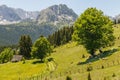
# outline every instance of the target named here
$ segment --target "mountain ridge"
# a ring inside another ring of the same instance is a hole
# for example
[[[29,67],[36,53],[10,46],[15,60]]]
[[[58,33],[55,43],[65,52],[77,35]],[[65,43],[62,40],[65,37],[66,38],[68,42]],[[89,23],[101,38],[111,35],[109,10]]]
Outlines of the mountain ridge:
[[[72,24],[72,22],[73,22],[77,19],[78,15],[71,9],[66,6],[65,4],[61,4],[57,5],[54,5],[40,11],[40,13],[37,18],[38,25],[39,24],[48,22],[46,23],[48,23],[56,25],[61,24]]]
[[[36,19],[39,13],[39,11],[32,11],[34,12],[30,11],[26,11],[22,9],[18,8],[15,8],[9,7],[5,5],[1,5],[0,8],[0,24],[12,24],[17,23],[23,20],[28,19]]]
[[[58,5],[53,5],[47,8],[40,11],[26,11],[20,8],[15,8],[9,7],[5,5],[1,5],[0,8],[0,24],[9,24],[20,23],[18,22],[30,19],[35,21],[39,24],[46,23],[57,25],[61,25],[61,24],[65,25],[64,24],[68,25],[69,24],[73,24],[73,23],[76,19],[78,16],[72,9],[67,7],[68,6],[64,4],[60,4]]]
[[[37,17],[37,19],[32,20],[27,18],[22,20],[20,19],[21,20],[17,22],[11,21],[15,23],[14,24],[10,24],[12,23],[5,25],[7,24],[1,25],[0,26],[0,45],[6,45],[17,44],[20,36],[23,35],[30,35],[33,41],[33,42],[38,38],[39,38],[40,35],[46,36],[46,37],[51,34],[58,30],[59,29],[65,26],[70,26],[70,24],[72,25],[77,18],[77,14],[71,9],[70,9],[65,5],[55,5],[51,6],[45,9],[39,13],[41,15]],[[18,11],[19,14],[19,10],[22,14],[22,10],[20,8]],[[56,8],[56,6],[58,7],[62,6],[61,7],[60,9]],[[14,9],[9,8],[14,12],[15,12]],[[60,11],[59,14],[57,13],[58,9]],[[69,15],[72,18],[70,19],[69,20]],[[57,20],[57,22],[59,23],[55,24]],[[43,21],[45,20],[45,22],[41,22]],[[23,17],[25,17],[24,14]],[[41,17],[42,15],[43,19]],[[45,12],[47,13],[44,13]]]

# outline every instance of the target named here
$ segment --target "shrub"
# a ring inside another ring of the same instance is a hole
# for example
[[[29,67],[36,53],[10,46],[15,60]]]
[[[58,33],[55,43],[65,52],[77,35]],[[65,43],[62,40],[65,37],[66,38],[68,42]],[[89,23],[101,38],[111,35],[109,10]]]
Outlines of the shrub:
[[[22,62],[23,60],[23,64],[25,64],[25,58],[23,56]]]
[[[102,69],[104,69],[104,66],[102,64]]]
[[[85,58],[85,55],[83,53],[82,58]]]
[[[13,56],[14,52],[11,48],[5,48],[0,54],[0,63],[5,63],[11,60]]]
[[[66,80],[72,80],[72,79],[69,75],[68,77],[67,75]]]
[[[88,66],[87,71],[92,71],[93,69],[93,67],[92,66]]]
[[[113,73],[112,77],[116,77],[116,75],[117,74]]]

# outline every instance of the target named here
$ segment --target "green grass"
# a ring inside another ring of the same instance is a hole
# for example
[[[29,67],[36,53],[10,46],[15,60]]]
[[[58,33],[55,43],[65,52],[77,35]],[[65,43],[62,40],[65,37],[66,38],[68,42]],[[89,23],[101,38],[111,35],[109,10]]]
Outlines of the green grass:
[[[120,66],[117,61],[119,61],[120,62],[119,56],[120,51],[119,50],[104,58],[107,58],[105,59],[99,58],[98,60],[95,58],[90,61],[94,61],[93,62],[84,64],[85,65],[78,65],[76,64],[84,62],[88,59],[89,53],[88,55],[86,51],[83,47],[83,46],[66,47],[65,48],[66,44],[65,46],[60,47],[55,50],[57,51],[53,53],[51,57],[53,57],[58,65],[56,70],[55,70],[53,74],[55,76],[56,76],[60,77],[54,80],[65,80],[65,78],[67,75],[71,75],[73,79],[73,80],[77,80],[81,79],[83,80],[87,80],[86,76],[88,75],[87,68],[90,64],[93,68],[93,70],[91,72],[93,80],[97,80],[99,76],[100,80],[101,79],[105,77],[109,77],[112,76],[113,73],[116,73],[116,75],[120,74],[120,68],[117,66]],[[83,53],[86,57],[87,58],[82,58]],[[73,43],[69,44],[66,45],[72,46],[73,46]],[[108,50],[114,48],[114,46],[110,48],[108,48]],[[104,68],[104,69],[101,68],[103,64]],[[114,65],[113,63],[114,60]],[[61,74],[62,76],[59,75]],[[118,47],[117,49],[119,49]],[[95,77],[96,76],[98,77]]]
[[[109,51],[104,54],[102,54],[98,57],[90,59],[88,59],[90,55],[88,54],[86,50],[82,45],[76,46],[76,42],[71,42],[65,45],[60,46],[54,49],[54,51],[48,59],[51,58],[53,58],[53,61],[46,63],[38,63],[34,64],[32,63],[38,60],[27,60],[25,64],[22,64],[22,62],[14,63],[10,63],[0,64],[0,80],[15,80],[19,79],[19,77],[23,80],[32,76],[41,76],[42,73],[43,77],[46,75],[46,79],[47,78],[50,80],[65,80],[66,76],[68,76],[72,77],[73,80],[87,80],[88,73],[87,69],[90,65],[93,69],[90,72],[92,79],[93,80],[104,80],[104,78],[107,78],[107,80],[113,80],[117,78],[119,78],[120,80],[120,37],[118,40],[118,38],[120,35],[120,25],[116,25],[119,27],[114,27],[114,35],[116,36],[115,45],[110,47],[104,48],[104,51]],[[112,77],[113,74],[117,75],[114,77]],[[98,50],[97,53],[99,54]],[[84,54],[84,59],[83,57]],[[50,71],[50,75],[49,73]]]
[[[45,71],[46,71],[46,67],[47,69],[46,64],[40,63],[42,64],[39,63],[33,64],[34,61],[37,61],[35,60],[29,60],[25,62],[27,63],[23,64],[23,62],[11,63],[0,64],[0,80],[16,80],[20,78],[18,77],[25,78],[27,76],[28,77],[39,74]]]

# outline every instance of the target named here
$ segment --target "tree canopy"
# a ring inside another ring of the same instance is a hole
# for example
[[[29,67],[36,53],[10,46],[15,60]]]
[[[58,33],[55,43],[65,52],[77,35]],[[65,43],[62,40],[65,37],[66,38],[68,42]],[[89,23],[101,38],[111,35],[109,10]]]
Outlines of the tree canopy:
[[[112,26],[113,24],[111,20],[110,21],[109,17],[105,16],[101,10],[97,10],[96,8],[87,8],[89,9],[85,10],[85,12],[81,14],[81,15],[76,21],[74,25],[75,26],[73,36],[73,40],[79,41],[77,42],[81,44],[83,45],[84,45],[84,46],[90,54],[94,55],[95,51],[98,49],[102,47],[105,47],[113,44],[114,42],[115,37],[113,35],[113,30]]]
[[[52,50],[51,46],[49,42],[45,37],[42,36],[38,39],[37,39],[33,45],[31,55],[32,53],[33,57],[41,59],[42,62],[44,58],[48,55],[49,55]]]

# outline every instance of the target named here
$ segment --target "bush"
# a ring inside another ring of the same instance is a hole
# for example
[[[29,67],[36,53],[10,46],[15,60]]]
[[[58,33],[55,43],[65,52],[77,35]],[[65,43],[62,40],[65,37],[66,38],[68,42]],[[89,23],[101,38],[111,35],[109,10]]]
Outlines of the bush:
[[[116,75],[117,74],[113,73],[112,77],[116,77]]]
[[[5,48],[0,54],[0,63],[5,63],[11,60],[13,56],[14,52],[11,48]]]
[[[23,56],[22,62],[23,60],[23,64],[25,64],[25,58]]]
[[[68,77],[67,75],[66,80],[72,80],[72,79],[69,75]]]
[[[85,58],[85,55],[83,53],[82,58]]]
[[[102,64],[102,69],[104,69],[104,66]]]
[[[93,67],[92,66],[88,66],[87,71],[92,71],[93,69]]]

